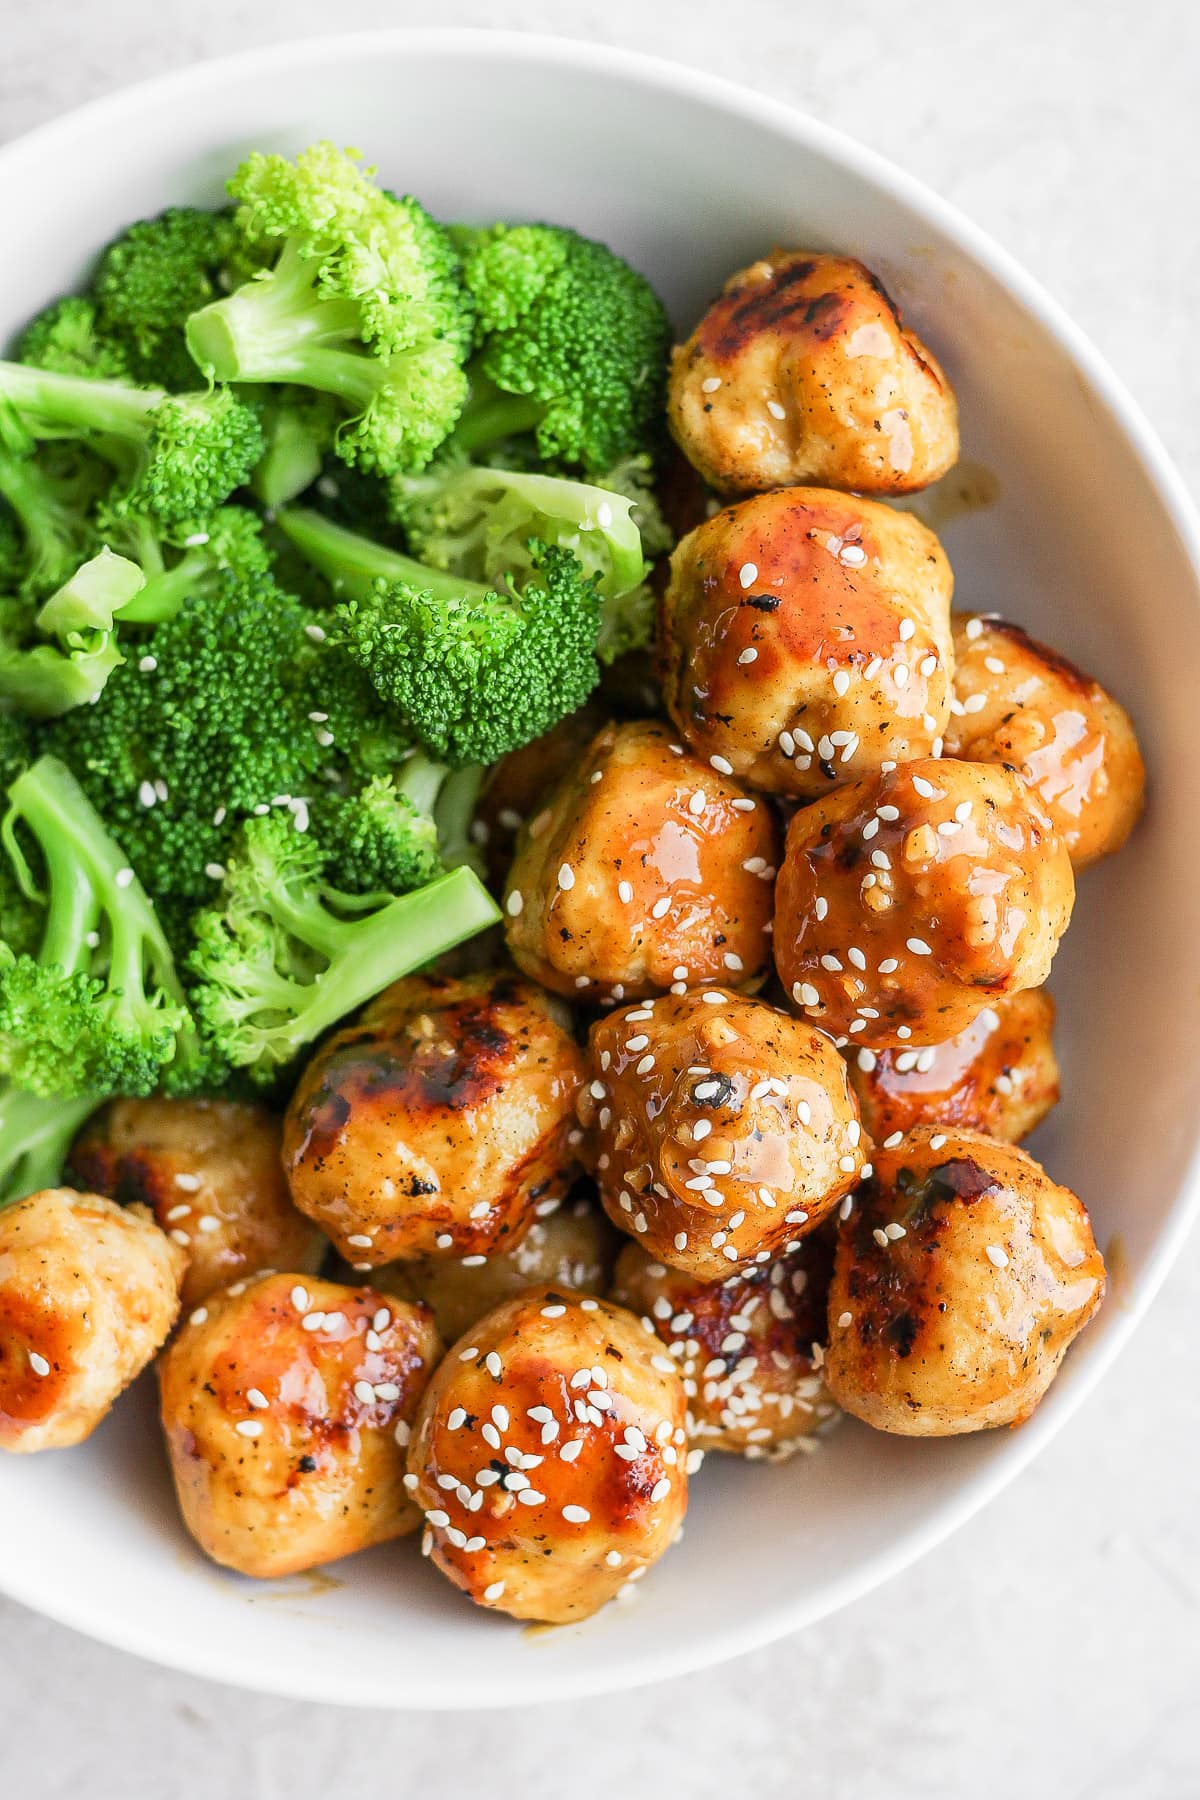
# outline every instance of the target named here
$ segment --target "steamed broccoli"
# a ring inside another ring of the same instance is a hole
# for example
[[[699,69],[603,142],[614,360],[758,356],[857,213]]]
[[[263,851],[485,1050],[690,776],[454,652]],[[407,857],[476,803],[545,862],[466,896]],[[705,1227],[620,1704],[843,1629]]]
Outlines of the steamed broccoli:
[[[227,571],[237,578],[265,577],[271,573],[272,558],[264,538],[261,518],[248,508],[231,504],[217,508],[213,514],[182,534],[181,544],[158,536],[151,519],[138,514],[99,511],[97,524],[109,543],[138,563],[146,577],[143,587],[120,612],[123,623],[159,624],[176,614],[185,600],[214,594]]]
[[[111,672],[123,659],[116,637],[116,618],[145,585],[142,571],[133,563],[104,549],[97,556],[84,563],[36,614],[35,629],[45,637],[57,639],[56,643],[39,642],[31,645],[12,639],[0,628],[0,698],[24,713],[41,718],[53,718],[98,698]]]
[[[32,438],[84,438],[116,462],[123,489],[119,505],[147,511],[164,524],[173,526],[209,514],[248,478],[263,449],[262,428],[255,413],[226,390],[170,396],[161,388],[136,388],[123,383],[58,374],[17,363],[0,363],[0,400],[7,403]]]
[[[347,601],[336,612],[336,638],[432,756],[452,764],[487,763],[537,736],[582,703],[599,679],[595,653],[601,622],[601,602],[594,577],[585,576],[577,560],[565,549],[535,543],[527,578],[499,588],[436,571],[351,533],[313,512],[298,508],[279,516],[279,525]]]
[[[249,242],[279,245],[274,267],[192,315],[187,325],[187,343],[196,362],[218,380],[297,384],[336,396],[345,412],[335,444],[344,461],[387,472],[423,466],[447,435],[463,405],[468,387],[462,365],[470,346],[471,320],[451,239],[413,198],[397,199],[377,186],[353,155],[321,142],[290,161],[279,155],[252,154],[228,184],[238,205],[237,228]]]
[[[0,1084],[0,1207],[62,1183],[63,1170],[75,1135],[104,1097],[85,1095],[68,1100],[35,1095],[10,1083]]]
[[[113,472],[81,445],[53,442],[35,453],[32,443],[11,426],[0,438],[0,496],[6,501],[19,528],[22,544],[12,586],[27,596],[40,597],[58,588],[98,545],[92,508],[111,481]]]
[[[663,306],[647,281],[611,250],[562,226],[497,224],[483,229],[460,228],[454,234],[463,254],[463,278],[475,307],[477,353],[470,366],[471,397],[454,433],[454,444],[469,454],[481,455],[508,438],[533,431],[543,460],[581,467],[594,480],[624,457],[652,450],[662,407],[670,329]]]
[[[224,290],[226,268],[239,251],[238,236],[231,212],[172,206],[157,217],[136,222],[109,244],[101,258],[91,288],[97,323],[106,341],[121,345],[129,372],[135,379],[173,390],[196,388],[200,383],[199,372],[187,349],[184,332],[187,317]]]
[[[63,374],[98,379],[124,379],[130,375],[129,359],[123,347],[105,332],[98,319],[95,303],[90,297],[71,295],[59,299],[32,320],[21,336],[18,345],[18,358],[21,362]],[[193,366],[193,386],[196,373]]]
[[[37,955],[0,947],[0,1075],[37,1094],[71,1099],[95,1092],[151,1093],[191,1022],[171,953],[151,903],[117,845],[64,763],[43,755],[11,784],[0,838],[24,895],[43,909],[43,927]]]
[[[48,745],[71,765],[92,801],[119,836],[129,860],[156,899],[197,904],[209,897],[239,820],[260,807],[303,808],[322,770],[335,758],[324,725],[309,718],[320,683],[310,664],[312,614],[263,576],[233,570],[214,577],[202,592],[190,592],[175,614],[157,627],[143,656],[133,655],[113,672],[98,703],[69,713],[49,727]]]
[[[231,856],[217,902],[196,916],[196,945],[188,961],[193,1002],[209,1036],[234,1067],[247,1069],[256,1080],[267,1082],[307,1044],[384,987],[498,921],[500,911],[471,870],[458,868],[397,899],[383,893],[354,898],[328,885],[326,859],[317,841],[277,815],[249,820]]]
[[[260,409],[266,448],[250,479],[253,491],[266,508],[277,508],[293,501],[319,478],[325,455],[334,447],[340,411],[332,395],[296,387],[268,390]]]

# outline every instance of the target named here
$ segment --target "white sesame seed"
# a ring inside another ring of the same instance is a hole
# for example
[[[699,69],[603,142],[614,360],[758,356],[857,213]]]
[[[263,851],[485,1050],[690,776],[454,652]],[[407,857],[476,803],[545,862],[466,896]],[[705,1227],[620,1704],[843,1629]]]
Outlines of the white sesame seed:
[[[148,673],[154,672],[157,668],[157,660],[152,654],[147,654],[140,659],[138,664],[139,672]]]
[[[212,861],[205,865],[205,875],[216,882],[224,879],[226,872],[225,866],[218,862]]]
[[[702,392],[709,393],[715,392],[722,386],[722,377],[711,375],[704,378],[700,384]]]
[[[1004,1268],[1008,1266],[1009,1259],[1007,1254],[1001,1246],[989,1245],[985,1251],[989,1260],[996,1268]]]
[[[758,568],[756,564],[748,561],[741,566],[739,573],[740,586],[745,590],[752,586],[758,575]]]
[[[505,1580],[496,1580],[487,1586],[483,1591],[483,1597],[485,1601],[495,1601],[501,1598],[505,1590]]]
[[[912,783],[914,790],[923,798],[930,799],[934,797],[935,790],[932,784],[925,778],[914,775]]]
[[[564,1443],[559,1452],[560,1459],[568,1463],[573,1463],[579,1456],[583,1446],[581,1439],[573,1439]]]
[[[347,1237],[346,1242],[350,1245],[357,1248],[370,1248],[372,1245],[372,1239],[369,1235],[363,1234],[352,1234]]]
[[[203,1306],[198,1306],[189,1316],[189,1324],[196,1326],[200,1325],[207,1321],[209,1315],[207,1307]]]
[[[906,940],[906,945],[909,951],[915,955],[928,955],[932,954],[930,946],[922,939],[915,937],[911,937]]]
[[[757,660],[758,654],[757,648],[753,646],[748,646],[739,653],[737,660],[738,665],[745,666],[752,664]],[[732,773],[731,767],[727,771]]]
[[[494,1378],[499,1379],[502,1373],[502,1362],[497,1352],[491,1351],[485,1358],[485,1368]]]
[[[849,1311],[844,1311],[838,1316],[837,1323],[838,1327],[843,1329],[848,1327],[852,1322],[852,1313]]]
[[[322,1328],[325,1323],[325,1314],[321,1311],[313,1311],[306,1314],[301,1321],[302,1329],[309,1332],[314,1332]]]
[[[114,879],[117,887],[123,889],[131,885],[134,879],[134,873],[132,869],[126,866],[117,870]]]
[[[669,897],[664,896],[657,901],[651,909],[651,916],[657,920],[663,918],[670,909],[671,901]]]
[[[290,1296],[291,1302],[297,1311],[303,1312],[307,1309],[309,1302],[309,1296],[306,1288],[298,1284],[292,1288]]]
[[[263,1430],[262,1422],[255,1420],[241,1420],[234,1426],[238,1434],[251,1439],[259,1437]]]
[[[268,1402],[266,1397],[261,1390],[255,1387],[247,1390],[246,1398],[249,1405],[253,1408],[259,1410],[267,1408]]]
[[[848,671],[839,669],[835,672],[833,678],[833,685],[835,692],[839,697],[843,697],[848,690],[850,683],[850,677]]]
[[[44,1377],[49,1374],[51,1365],[43,1355],[35,1351],[30,1351],[28,1359],[30,1366],[34,1373],[40,1377]]]
[[[579,1524],[590,1522],[591,1514],[587,1509],[579,1505],[569,1504],[562,1507],[562,1516],[567,1522]]]
[[[785,408],[777,401],[770,398],[767,402],[767,410],[772,417],[778,420],[783,420],[786,416]]]
[[[570,866],[564,863],[560,867],[557,878],[557,885],[561,891],[570,891],[575,885],[575,875]]]
[[[512,890],[506,902],[506,911],[509,916],[515,918],[521,915],[524,905],[523,894],[518,890]]]
[[[671,1489],[671,1483],[669,1478],[664,1476],[659,1479],[651,1490],[649,1497],[651,1503],[658,1503],[667,1497]]]

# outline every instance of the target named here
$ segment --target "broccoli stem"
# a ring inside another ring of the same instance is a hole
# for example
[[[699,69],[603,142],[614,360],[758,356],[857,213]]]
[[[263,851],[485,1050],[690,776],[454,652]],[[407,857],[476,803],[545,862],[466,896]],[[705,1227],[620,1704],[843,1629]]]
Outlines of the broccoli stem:
[[[485,600],[491,591],[486,585],[433,569],[397,551],[391,550],[336,524],[312,509],[292,508],[279,513],[275,521],[304,557],[328,580],[335,593],[354,600],[363,599],[373,591],[376,582],[403,583],[443,600],[470,598]]]
[[[362,311],[355,300],[319,299],[313,283],[313,267],[289,239],[272,273],[257,277],[191,315],[186,326],[187,345],[193,358],[212,379],[253,383],[294,381],[348,398],[369,399],[376,388],[366,357],[354,352],[329,347],[360,340]]]
[[[504,392],[490,384],[473,382],[472,395],[451,434],[451,446],[470,455],[478,455],[513,437],[519,436],[535,429],[543,417],[544,406],[532,397]]]
[[[159,624],[171,618],[177,613],[200,579],[208,573],[211,563],[201,548],[187,551],[171,569],[161,568],[150,576],[137,594],[119,610],[121,623],[138,623]]]
[[[142,444],[149,436],[151,416],[166,397],[165,389],[140,389],[121,383],[65,375],[11,362],[0,362],[0,397],[9,401],[33,435],[97,433],[109,435],[125,443]]]
[[[20,821],[39,843],[49,876],[49,904],[39,960],[70,974],[91,966],[97,947],[87,941],[104,920],[108,926],[108,985],[135,1005],[145,989],[147,964],[158,986],[182,1008],[185,999],[175,971],[173,956],[151,902],[70,770],[56,758],[45,754],[9,787],[9,810],[0,832],[23,887],[32,899],[39,895],[15,829]]]
[[[496,923],[501,916],[498,907],[470,869],[458,868],[365,917],[338,919],[323,902],[319,891],[300,901],[277,887],[267,900],[274,918],[297,939],[328,960],[330,967],[312,985],[291,984],[290,1004],[297,1016],[283,1031],[294,1053],[392,982],[428,964],[449,949]],[[341,898],[326,891],[326,900]],[[284,1005],[282,989],[276,1003]]]
[[[477,846],[471,841],[470,830],[486,771],[482,765],[468,765],[448,773],[443,783],[434,808],[441,858],[448,868],[467,866],[481,873],[482,859]]]
[[[75,1134],[101,1101],[101,1096],[87,1095],[72,1099],[43,1098],[8,1083],[0,1088],[0,1207],[60,1183],[64,1162]]]

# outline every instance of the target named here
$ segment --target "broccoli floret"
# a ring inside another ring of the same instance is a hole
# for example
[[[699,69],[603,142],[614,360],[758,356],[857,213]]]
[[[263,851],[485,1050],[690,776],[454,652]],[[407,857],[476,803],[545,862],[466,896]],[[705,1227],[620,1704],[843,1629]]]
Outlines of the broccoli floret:
[[[327,855],[326,877],[339,888],[353,894],[406,893],[426,884],[447,868],[476,864],[476,853],[468,835],[484,771],[474,766],[452,771],[420,753],[410,753],[389,774],[373,776],[359,792],[324,796],[313,807],[313,828]]]
[[[58,300],[33,319],[22,334],[18,346],[18,360],[28,364],[67,375],[98,379],[124,379],[131,374],[128,356],[123,347],[105,332],[98,321],[95,303],[90,297],[71,295]],[[194,386],[196,373],[193,365],[192,373]]]
[[[122,843],[130,862],[157,899],[200,904],[210,896],[231,839],[242,817],[274,804],[301,812],[320,772],[334,757],[309,716],[319,679],[309,660],[315,648],[307,633],[313,616],[266,577],[228,571],[185,599],[175,614],[157,627],[144,657],[133,655],[111,675],[98,704],[69,713],[49,727],[48,746],[67,761]]]
[[[0,698],[20,711],[38,718],[55,718],[74,708],[97,700],[112,672],[124,659],[117,643],[116,622],[121,609],[130,603],[144,586],[144,577],[137,565],[104,549],[82,566],[40,609],[33,624],[39,633],[58,642],[26,645],[0,632]]]
[[[92,286],[97,321],[104,336],[123,346],[129,372],[137,379],[176,391],[199,386],[198,370],[187,349],[184,330],[187,317],[224,290],[223,272],[238,248],[238,236],[231,212],[172,206],[157,217],[136,222],[111,243],[103,253]]]
[[[147,577],[139,593],[120,611],[123,623],[159,624],[174,616],[186,599],[213,595],[227,572],[240,579],[271,575],[272,559],[259,516],[247,508],[231,504],[218,508],[205,522],[184,533],[181,547],[153,537],[152,522],[134,515],[98,516],[98,523],[139,562]]]
[[[117,844],[64,763],[44,755],[12,783],[0,836],[22,890],[43,907],[43,931],[36,955],[0,951],[0,1074],[36,1094],[72,1099],[91,1093],[145,1094],[153,1090],[191,1022],[168,944],[149,900]]]
[[[16,519],[22,542],[14,585],[24,596],[41,597],[59,587],[98,545],[91,509],[112,478],[111,470],[80,445],[51,443],[35,454],[27,440],[24,450],[0,441],[0,493]]]
[[[567,550],[543,544],[533,546],[529,578],[501,589],[434,570],[345,530],[312,511],[295,509],[279,516],[279,525],[347,601],[335,613],[338,640],[432,756],[453,766],[489,762],[548,730],[562,716],[580,705],[599,679],[595,653],[602,607],[596,584]]]
[[[6,401],[30,436],[80,438],[90,441],[116,461],[123,489],[118,505],[146,511],[168,527],[207,516],[247,479],[263,450],[262,428],[255,412],[226,390],[170,396],[162,388],[137,388],[121,383],[63,375],[12,362],[0,364],[0,401]]]
[[[499,910],[471,870],[457,869],[400,898],[348,896],[328,884],[326,859],[316,839],[275,815],[249,821],[230,859],[218,902],[196,916],[196,944],[189,961],[193,1001],[208,1034],[234,1067],[247,1069],[255,1079],[266,1083],[308,1043],[384,987],[498,921]]]
[[[352,154],[320,142],[291,162],[279,155],[252,154],[228,184],[238,204],[237,226],[248,241],[279,247],[274,267],[192,315],[187,326],[188,345],[196,362],[218,380],[296,384],[334,395],[346,413],[337,434],[336,451],[347,462],[388,473],[424,465],[450,431],[467,395],[464,361],[470,345],[471,321],[455,251],[447,233],[412,198],[398,199],[378,187]]]
[[[334,396],[296,387],[267,391],[260,411],[267,445],[250,483],[257,498],[268,508],[282,507],[294,500],[319,478],[325,456],[334,447],[340,415]]]
[[[103,1097],[85,1095],[67,1101],[56,1095],[49,1098],[35,1095],[12,1084],[0,1084],[0,1207],[45,1189],[62,1185],[64,1168],[74,1137]]]
[[[606,246],[557,225],[498,225],[455,233],[463,253],[463,277],[476,309],[478,351],[471,365],[471,398],[454,433],[455,445],[480,456],[500,441],[534,431],[542,459],[581,467],[594,480],[623,458],[652,449],[661,417],[670,329],[663,306],[646,280]]]

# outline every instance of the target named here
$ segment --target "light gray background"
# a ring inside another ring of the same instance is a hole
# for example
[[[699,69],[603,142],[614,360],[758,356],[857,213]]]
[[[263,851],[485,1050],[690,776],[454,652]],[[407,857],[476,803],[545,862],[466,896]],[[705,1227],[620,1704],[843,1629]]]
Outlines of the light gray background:
[[[88,1642],[0,1600],[0,1794],[23,1800],[209,1800],[336,1800],[358,1793],[589,1799],[592,1795],[819,1796],[821,1800],[1041,1800],[1185,1800],[1200,1794],[1200,1556],[1196,1532],[1200,1386],[1193,1373],[1200,1286],[1194,1243],[1114,1374],[1020,1483],[926,1562],[835,1619],[771,1650],[696,1678],[595,1702],[525,1709],[508,1716],[347,1713],[249,1696],[158,1670]],[[620,43],[704,66],[787,99],[886,152],[974,216],[1049,285],[1127,379],[1195,488],[1200,480],[1199,6],[1192,0],[576,0],[448,0],[416,5],[316,0],[8,0],[0,65],[0,137],[11,136],[99,92],[201,57],[297,35],[386,24],[514,26]]]

